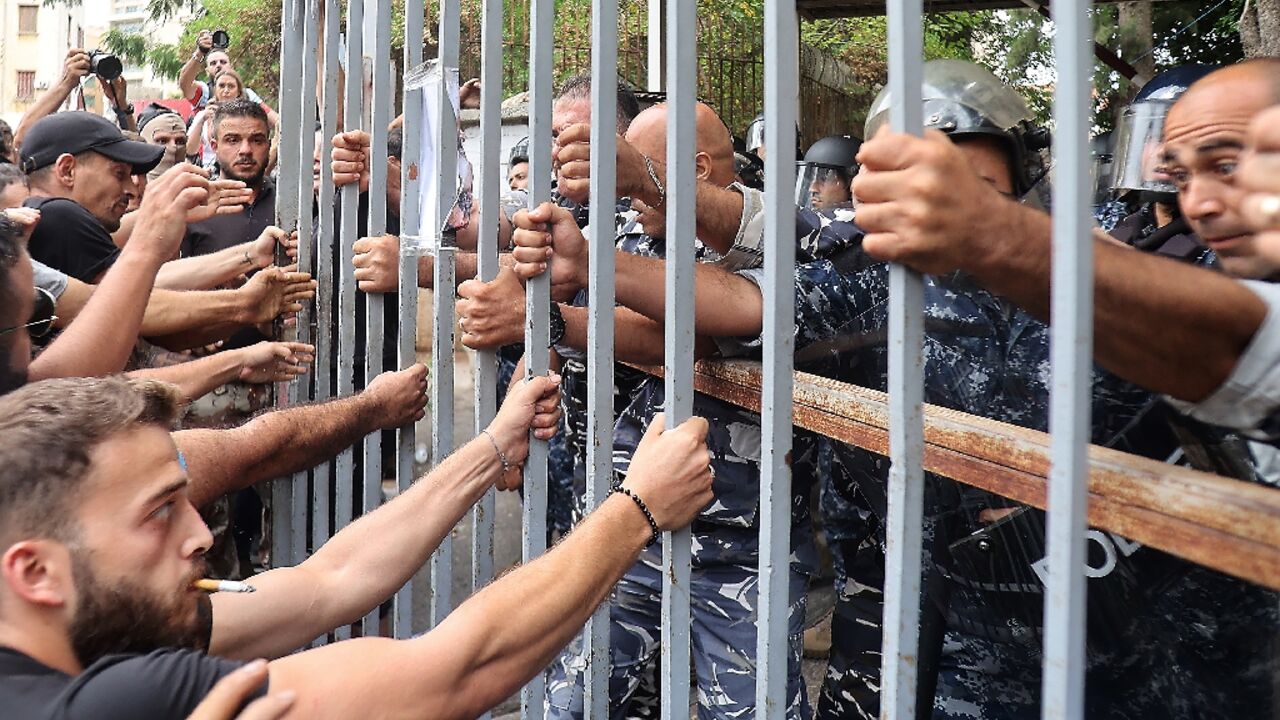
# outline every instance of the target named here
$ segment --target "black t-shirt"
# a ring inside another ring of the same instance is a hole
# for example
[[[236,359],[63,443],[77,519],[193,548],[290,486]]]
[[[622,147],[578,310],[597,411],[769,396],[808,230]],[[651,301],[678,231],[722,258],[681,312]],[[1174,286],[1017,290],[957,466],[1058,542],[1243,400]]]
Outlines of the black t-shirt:
[[[95,283],[114,263],[120,252],[99,220],[81,205],[70,199],[32,196],[24,202],[24,206],[39,210],[42,214],[29,243],[29,251],[32,258],[86,283]]]
[[[275,223],[275,187],[270,178],[264,178],[262,186],[251,205],[247,205],[241,212],[229,215],[217,215],[207,220],[189,225],[180,250],[183,257],[206,255],[256,239],[264,229]]]
[[[74,677],[43,665],[23,653],[7,648],[0,648],[0,707],[6,720],[184,720],[220,679],[241,667],[241,663],[209,657],[194,650],[165,649],[142,655],[118,655],[105,657]],[[249,700],[265,695],[268,687],[264,684]]]

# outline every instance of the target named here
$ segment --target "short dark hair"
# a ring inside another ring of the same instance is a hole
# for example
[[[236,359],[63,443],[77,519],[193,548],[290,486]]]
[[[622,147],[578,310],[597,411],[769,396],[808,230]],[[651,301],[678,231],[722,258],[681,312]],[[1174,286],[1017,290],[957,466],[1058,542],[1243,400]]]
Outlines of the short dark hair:
[[[213,136],[217,136],[219,126],[222,120],[235,117],[256,119],[262,122],[270,135],[271,129],[269,119],[266,113],[259,104],[242,97],[218,105],[213,115],[212,124]]]
[[[398,160],[402,159],[403,147],[403,131],[400,127],[388,131],[387,142],[387,152],[389,158],[395,158]]]
[[[101,378],[61,378],[29,384],[0,399],[0,547],[28,537],[43,537],[66,541],[75,539],[74,511],[70,504],[90,469],[90,456],[94,448],[117,434],[148,425],[172,429],[181,407],[181,394],[175,386],[159,381],[116,376]]]
[[[640,112],[639,102],[631,86],[620,78],[617,83],[617,126],[619,133],[624,132],[631,122]],[[562,84],[556,96],[557,101],[565,98],[582,99],[591,99],[592,76],[588,73],[573,75]]]
[[[37,169],[27,174],[28,186],[43,183],[47,180],[55,173],[56,165],[56,161]],[[78,164],[82,163],[91,155],[98,154],[92,150],[86,150],[81,152],[72,154]]]
[[[29,185],[27,176],[17,166],[7,163],[0,163],[0,193],[3,193],[10,185],[19,184],[25,186]]]

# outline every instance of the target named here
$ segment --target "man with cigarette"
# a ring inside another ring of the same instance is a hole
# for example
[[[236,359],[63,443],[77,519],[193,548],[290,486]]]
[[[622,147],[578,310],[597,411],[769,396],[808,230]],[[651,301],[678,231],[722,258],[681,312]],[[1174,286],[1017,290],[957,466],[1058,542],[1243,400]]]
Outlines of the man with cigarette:
[[[201,557],[211,538],[189,500],[189,483],[169,431],[179,405],[171,386],[121,378],[33,383],[0,400],[0,702],[19,718],[181,718],[193,711],[215,683],[242,665],[189,649],[208,640],[211,653],[233,658],[279,657],[331,628],[356,621],[412,575],[403,558],[383,558],[384,568],[358,564],[352,559],[379,545],[383,556],[410,556],[420,564],[484,491],[517,485],[531,430],[544,439],[557,424],[556,378],[538,377],[514,387],[491,426],[400,497],[348,527],[298,567],[274,570],[252,580],[256,593],[214,595],[210,620],[192,583],[202,576]],[[293,712],[310,719],[373,716],[474,717],[497,703],[546,666],[659,532],[684,526],[712,499],[704,421],[695,418],[665,433],[658,418],[637,451],[626,482],[556,548],[472,597],[434,630],[413,640],[357,639],[283,657],[270,663],[268,682],[259,692],[292,693]],[[381,597],[359,608],[334,601],[355,586],[375,586]]]

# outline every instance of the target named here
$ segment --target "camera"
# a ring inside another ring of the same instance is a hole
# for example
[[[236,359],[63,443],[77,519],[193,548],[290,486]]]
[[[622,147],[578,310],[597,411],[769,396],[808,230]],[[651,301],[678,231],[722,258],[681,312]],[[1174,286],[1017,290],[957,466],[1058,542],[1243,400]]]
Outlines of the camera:
[[[221,29],[213,31],[211,49],[225,50],[229,47],[230,41],[229,33],[225,29]]]
[[[120,60],[112,53],[102,50],[94,50],[89,53],[91,72],[106,81],[111,81],[119,77],[123,71],[123,66]]]

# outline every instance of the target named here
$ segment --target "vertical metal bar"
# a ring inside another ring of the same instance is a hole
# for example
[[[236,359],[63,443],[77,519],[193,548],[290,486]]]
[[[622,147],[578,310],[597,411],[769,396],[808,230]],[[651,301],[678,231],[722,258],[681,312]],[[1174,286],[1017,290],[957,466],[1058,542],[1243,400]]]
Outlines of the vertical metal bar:
[[[696,3],[673,3],[667,6],[667,88],[668,110],[666,169],[667,239],[665,308],[665,426],[672,429],[692,415],[693,391],[694,333],[693,304],[687,300],[694,296],[695,190],[695,108],[697,88],[697,66]],[[688,717],[689,707],[691,531],[687,528],[663,534],[663,589],[661,609],[661,717],[665,720]]]
[[[353,247],[358,235],[359,183],[351,183],[341,189],[342,222],[338,260],[339,292],[338,301],[338,395],[343,396],[353,395],[355,388],[355,359],[352,353],[341,350],[355,347],[356,329],[356,285],[352,263]],[[346,64],[343,122],[345,132],[362,128],[362,99],[363,93],[362,50],[363,0],[347,0]],[[336,460],[335,533],[345,528],[353,518],[354,448],[345,448]],[[341,640],[350,636],[350,628],[345,626],[336,630],[334,636]]]
[[[603,230],[615,227],[616,167],[616,140],[617,90],[618,14],[618,0],[599,0],[594,5],[592,19],[592,99],[591,122],[590,226],[600,230],[591,234],[588,298],[588,406],[586,507],[592,510],[608,496],[613,476],[614,305],[615,235]],[[584,631],[588,660],[585,688],[586,718],[600,720],[608,719],[610,661],[609,644],[609,606],[607,602],[601,605],[589,620]]]
[[[759,618],[756,651],[757,672],[756,717],[775,720],[785,718],[790,698],[788,688],[790,581],[791,475],[788,461],[792,440],[792,401],[794,342],[795,209],[788,188],[795,188],[795,164],[789,153],[776,151],[766,154],[765,236],[771,238],[771,245],[764,257],[763,314],[763,381],[761,403],[762,432],[760,493]],[[781,149],[792,147],[798,106],[798,20],[794,0],[765,0],[765,120],[766,147]]]
[[[1089,143],[1092,78],[1092,27],[1089,15],[1090,2],[1059,3],[1053,5],[1055,67],[1057,76],[1053,108],[1057,140],[1054,147],[1051,364],[1051,464],[1049,482],[1047,533],[1049,571],[1045,607],[1045,656],[1043,672],[1042,717],[1054,720],[1084,717],[1086,586],[1086,452],[1090,437],[1092,373],[1093,262],[1092,225],[1087,201],[1090,181]]]
[[[297,186],[293,189],[298,199],[298,214],[296,228],[298,236],[298,268],[315,276],[314,248],[310,240],[313,226],[312,207],[313,190],[311,162],[315,148],[315,134],[312,130],[316,116],[316,90],[317,66],[315,61],[319,30],[318,0],[304,0],[304,11],[300,17],[302,41],[300,57],[299,119],[297,123],[299,146],[297,160]],[[295,473],[293,495],[294,552],[299,561],[306,556],[307,524],[309,512],[309,481],[313,479],[314,470]],[[300,342],[313,343],[312,325],[313,306],[305,303],[296,320],[295,338]],[[314,376],[308,373],[290,384],[297,387],[294,402],[308,402],[315,398]]]
[[[387,142],[389,115],[393,103],[390,70],[390,34],[380,29],[391,27],[391,0],[373,0],[374,21],[370,54],[372,74],[372,89],[368,124],[371,140],[367,230],[370,237],[380,236],[386,231],[387,198],[385,190],[387,183]],[[365,297],[366,351],[365,386],[383,371],[385,336],[384,294],[368,292]],[[377,508],[382,502],[382,432],[375,431],[364,438],[363,509],[366,514]],[[363,636],[368,637],[379,633],[379,613],[376,608],[363,618]]]
[[[551,198],[551,157],[552,84],[554,68],[554,0],[531,0],[529,89],[530,153],[529,200],[531,208]],[[529,453],[525,468],[522,538],[522,557],[526,564],[543,554],[546,544],[547,474],[548,443],[531,435]],[[549,370],[549,273],[527,282],[526,303],[525,364],[527,376],[543,375]],[[543,716],[544,675],[539,674],[525,686],[521,693],[522,717],[526,720],[540,720]]]
[[[452,233],[441,233],[434,265],[432,368],[431,384],[433,440],[432,460],[437,466],[454,450],[454,318],[456,246]],[[434,99],[437,104],[436,149],[437,217],[432,218],[432,234],[444,227],[457,198],[457,158],[458,128],[445,76],[439,86],[439,93]],[[452,540],[446,535],[431,560],[432,588],[431,614],[433,625],[442,621],[452,609]],[[457,68],[459,55],[459,0],[440,0],[438,21],[439,63],[443,71]]]
[[[302,48],[302,15],[301,0],[283,0],[281,39],[281,134],[278,153],[279,175],[278,186],[284,190],[277,194],[276,213],[276,225],[290,231],[296,226],[298,215],[298,198],[295,190],[298,172],[298,146],[296,132],[300,102],[298,94],[299,76],[296,71]],[[298,560],[296,534],[305,533],[305,523],[299,529],[294,514],[294,477],[285,477],[272,482],[273,509],[272,564],[278,566],[292,564]],[[286,386],[285,404],[296,402],[296,383]]]
[[[497,170],[501,165],[501,109],[503,78],[503,0],[484,0],[482,21],[481,74],[481,185],[479,190],[480,216],[478,247],[478,277],[486,283],[496,277],[498,270],[498,241],[501,183],[505,180]],[[492,487],[477,504],[472,512],[472,589],[477,591],[491,580],[494,574],[494,519],[496,492]],[[495,415],[498,376],[496,351],[482,350],[475,354],[474,390],[475,406],[475,430],[477,434],[487,427]]]
[[[406,90],[403,96],[404,115],[402,157],[401,232],[407,236],[417,236],[420,231],[419,193],[421,185],[420,170],[417,166],[421,144],[422,105],[421,90]],[[418,302],[418,258],[415,254],[404,252],[403,245],[399,257],[398,303],[399,316],[398,359],[401,369],[416,363],[417,306]],[[419,65],[423,60],[424,0],[405,0],[404,67],[406,71]],[[414,462],[416,450],[416,432],[413,422],[397,429],[397,485],[401,492],[407,490],[414,480]],[[397,592],[395,602],[395,637],[403,639],[412,635],[412,581]]]
[[[338,110],[340,99],[338,92],[340,29],[340,0],[322,0],[324,4],[324,34],[320,161],[320,183],[317,195],[318,216],[317,221],[316,266],[318,284],[316,302],[316,331],[315,400],[328,400],[332,395],[331,386],[334,375],[334,319],[333,307],[335,283],[334,251],[336,228],[335,204],[336,194],[330,158],[331,140],[338,130]],[[318,549],[331,535],[331,494],[334,489],[331,478],[333,463],[326,462],[315,468],[312,489],[312,545]]]
[[[658,93],[663,87],[662,79],[663,35],[664,26],[662,20],[663,0],[648,0],[647,15],[647,90]]]
[[[923,425],[921,404],[923,399],[923,277],[903,266],[890,267],[890,315],[889,334],[890,468],[888,497],[887,540],[882,656],[882,716],[907,720],[915,717],[919,633],[923,495]],[[922,122],[921,94],[923,53],[922,0],[895,0],[888,5],[889,49],[889,83],[891,98],[891,123],[894,131],[921,134]]]

